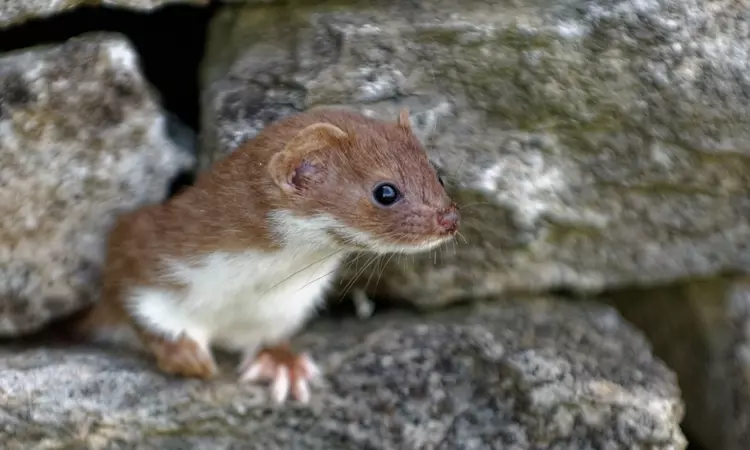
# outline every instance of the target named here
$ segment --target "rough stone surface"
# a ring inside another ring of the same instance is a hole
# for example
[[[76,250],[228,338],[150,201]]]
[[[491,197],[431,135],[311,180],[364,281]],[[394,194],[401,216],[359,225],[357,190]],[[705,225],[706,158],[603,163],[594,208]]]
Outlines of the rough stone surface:
[[[35,19],[43,19],[58,14],[69,12],[81,6],[94,6],[125,8],[143,12],[153,10],[168,5],[180,3],[207,5],[210,0],[1,0],[0,5],[0,29]]]
[[[678,285],[645,291],[624,291],[610,298],[627,318],[643,329],[654,344],[655,351],[678,374],[687,408],[687,414],[684,424],[697,442],[709,449],[745,450],[750,439],[750,278],[729,277],[689,281]]]
[[[142,204],[159,201],[165,197],[171,177],[193,165],[194,156],[174,144],[169,138],[166,118],[141,74],[137,57],[128,41],[115,34],[87,34],[55,46],[28,49],[0,57],[0,336],[34,331],[49,321],[89,303],[96,294],[99,270],[103,259],[103,240],[114,215]]]
[[[346,106],[395,120],[398,106],[409,105],[419,132],[463,209],[462,238],[439,254],[391,261],[380,278],[375,263],[360,277],[386,294],[431,306],[507,290],[530,290],[566,287],[579,291],[667,282],[676,278],[750,267],[750,43],[748,39],[750,2],[746,0],[597,0],[501,2],[409,1],[352,2],[294,5],[294,12],[273,6],[228,6],[213,19],[204,71],[204,167],[273,120],[290,113],[324,105]]]
[[[160,449],[173,448],[214,449],[482,449],[656,449],[683,450],[686,443],[678,425],[684,412],[674,375],[652,353],[644,338],[607,306],[530,298],[521,302],[500,301],[421,317],[389,312],[364,323],[353,318],[336,322],[321,320],[298,339],[297,346],[308,349],[321,365],[324,375],[309,406],[290,403],[283,408],[272,407],[262,386],[237,386],[232,379],[233,360],[222,360],[225,378],[211,382],[171,380],[156,373],[151,365],[132,354],[108,355],[104,349],[57,349],[53,347],[0,347],[0,439],[7,450],[26,449],[32,442],[44,448]]]

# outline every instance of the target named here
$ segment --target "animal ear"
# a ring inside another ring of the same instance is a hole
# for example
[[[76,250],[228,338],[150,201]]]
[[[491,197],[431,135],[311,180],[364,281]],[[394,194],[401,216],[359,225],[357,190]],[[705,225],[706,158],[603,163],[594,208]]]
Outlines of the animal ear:
[[[411,127],[410,116],[408,108],[404,107],[400,110],[398,120],[398,125],[406,129],[407,130],[411,130]]]
[[[316,123],[303,129],[290,141],[286,145],[284,149],[274,155],[269,162],[269,173],[276,183],[285,191],[292,192],[298,189],[305,183],[320,177],[324,171],[323,162],[316,158],[316,153],[326,148],[339,145],[342,139],[348,136],[343,130],[329,123]]]

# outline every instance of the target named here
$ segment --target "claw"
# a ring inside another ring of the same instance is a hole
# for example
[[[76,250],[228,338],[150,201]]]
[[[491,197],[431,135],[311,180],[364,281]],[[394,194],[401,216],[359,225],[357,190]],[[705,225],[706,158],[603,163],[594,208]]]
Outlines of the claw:
[[[272,392],[273,397],[277,404],[283,404],[288,395],[290,384],[290,370],[285,366],[279,366],[273,379]]]
[[[240,381],[245,382],[252,382],[271,381],[271,396],[277,404],[283,404],[291,393],[294,398],[304,404],[308,403],[310,399],[310,391],[309,382],[320,375],[320,370],[309,355],[305,354],[298,355],[292,352],[287,345],[265,348],[256,355],[247,357],[239,367]]]

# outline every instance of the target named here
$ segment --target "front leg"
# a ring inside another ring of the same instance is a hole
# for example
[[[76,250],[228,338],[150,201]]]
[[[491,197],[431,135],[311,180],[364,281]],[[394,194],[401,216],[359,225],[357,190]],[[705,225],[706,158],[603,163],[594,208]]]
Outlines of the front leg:
[[[175,293],[156,289],[145,289],[131,299],[132,310],[128,311],[131,323],[142,343],[155,358],[159,370],[167,374],[184,377],[206,379],[214,377],[219,372],[211,351],[208,340],[190,318],[183,315],[179,309],[175,308]]]
[[[183,333],[177,338],[173,339],[148,331],[138,331],[143,343],[149,350],[155,358],[159,370],[170,375],[192,378],[209,379],[218,374],[218,369],[210,349]]]
[[[250,351],[246,352],[239,367],[240,381],[249,382],[270,381],[272,385],[271,389],[274,400],[279,404],[284,403],[290,392],[294,398],[302,403],[309,403],[310,393],[309,383],[320,374],[320,370],[310,356],[304,353],[300,354],[293,351],[289,342],[283,342],[278,344],[264,347],[259,351]]]

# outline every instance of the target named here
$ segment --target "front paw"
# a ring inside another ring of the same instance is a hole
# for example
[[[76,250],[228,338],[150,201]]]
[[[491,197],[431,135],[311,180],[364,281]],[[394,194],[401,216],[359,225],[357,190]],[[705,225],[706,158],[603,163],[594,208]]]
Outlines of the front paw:
[[[163,338],[154,338],[150,340],[149,347],[154,355],[159,369],[166,374],[183,377],[206,379],[213,378],[219,371],[211,353],[194,340],[184,336],[174,340]]]
[[[245,382],[271,382],[271,390],[273,399],[279,404],[284,403],[291,391],[293,397],[305,405],[310,399],[310,390],[309,383],[319,375],[320,371],[310,356],[306,354],[298,354],[292,351],[288,345],[284,344],[276,346],[264,348],[256,354],[246,356],[239,367],[240,381]]]

